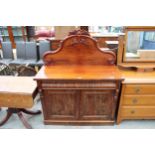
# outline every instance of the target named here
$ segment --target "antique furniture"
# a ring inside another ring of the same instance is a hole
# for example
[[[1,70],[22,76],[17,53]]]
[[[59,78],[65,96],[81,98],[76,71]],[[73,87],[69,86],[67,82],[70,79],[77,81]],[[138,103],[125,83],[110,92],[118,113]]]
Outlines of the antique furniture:
[[[59,49],[55,51],[51,52],[46,52],[43,58],[45,66],[43,66],[35,77],[41,97],[42,107],[43,107],[44,121],[45,124],[112,124],[115,122],[117,105],[117,101],[119,93],[120,88],[120,84],[122,80],[120,73],[118,69],[115,65],[116,55],[112,52],[104,52],[97,46],[97,42],[89,36],[79,34],[77,35],[72,35],[66,38],[62,43]]]
[[[17,114],[22,122],[26,128],[32,128],[30,124],[26,121],[25,117],[24,117],[22,112],[33,115],[38,114],[40,114],[40,111],[33,112],[33,111],[26,110],[25,108],[32,108],[32,107],[34,104],[34,99],[37,93],[37,86],[35,81],[33,81],[33,77],[22,77],[0,76],[0,107],[8,107],[7,114],[5,118],[0,122],[0,126],[1,126],[7,122],[10,117],[13,113],[17,113]]]
[[[145,26],[143,27],[137,26],[133,27],[126,27],[125,30],[125,36],[120,36],[119,38],[119,42],[118,57],[117,62],[118,66],[120,66],[124,68],[135,68],[139,70],[149,70],[155,68],[155,27],[151,27]]]
[[[129,119],[155,119],[155,71],[149,72],[140,72],[128,70],[121,70],[122,74],[122,77],[125,79],[122,84],[122,87],[120,100],[118,113],[117,120],[117,124],[119,124],[122,120]]]
[[[124,37],[120,36],[119,40],[120,40],[119,44],[118,57],[118,65],[121,69],[120,70],[123,78],[125,79],[122,84],[122,88],[117,119],[117,121],[118,125],[122,120],[127,119],[155,119],[155,73],[154,69],[155,65],[155,59],[151,54],[151,60],[150,58],[150,54],[155,48],[155,27],[126,27],[125,32],[126,32],[125,39],[124,41]]]

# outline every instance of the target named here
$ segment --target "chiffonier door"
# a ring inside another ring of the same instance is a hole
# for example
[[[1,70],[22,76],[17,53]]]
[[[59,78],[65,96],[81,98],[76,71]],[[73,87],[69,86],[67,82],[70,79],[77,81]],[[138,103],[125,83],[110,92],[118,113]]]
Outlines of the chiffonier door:
[[[106,119],[113,119],[114,115],[115,108],[114,97],[114,91],[108,90],[110,91],[99,90],[101,91],[95,90],[97,91],[91,91],[87,90],[89,91],[82,91],[81,94],[80,111],[80,118],[83,119],[103,120]]]
[[[79,98],[76,91],[72,90],[44,90],[43,95],[44,95],[43,104],[44,111],[47,112],[44,115],[45,119],[64,119],[75,119],[79,116],[77,116],[78,112],[77,113],[78,100]]]

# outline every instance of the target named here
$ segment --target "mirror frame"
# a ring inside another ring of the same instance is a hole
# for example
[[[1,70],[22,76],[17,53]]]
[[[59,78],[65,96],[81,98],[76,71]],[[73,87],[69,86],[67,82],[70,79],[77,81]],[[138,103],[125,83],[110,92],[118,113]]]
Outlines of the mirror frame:
[[[155,59],[154,61],[152,60],[148,61],[150,60],[135,61],[137,60],[129,61],[124,61],[124,58],[126,50],[127,36],[129,35],[127,35],[129,31],[155,31],[155,26],[129,26],[125,27],[125,35],[120,35],[118,39],[119,39],[118,51],[117,58],[117,65],[124,68],[133,68],[145,70],[150,69],[154,69],[155,67]]]

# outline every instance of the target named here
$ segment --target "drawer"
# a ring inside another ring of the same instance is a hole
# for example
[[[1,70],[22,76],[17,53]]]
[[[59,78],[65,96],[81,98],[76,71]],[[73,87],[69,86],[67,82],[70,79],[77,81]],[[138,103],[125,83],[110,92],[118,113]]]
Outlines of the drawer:
[[[121,116],[124,117],[135,117],[133,116],[137,117],[141,117],[145,118],[146,117],[155,117],[155,106],[151,106],[147,107],[148,106],[143,106],[137,107],[139,106],[135,107],[137,106],[122,106],[121,112]]]
[[[155,94],[155,85],[147,84],[127,84],[129,85],[125,85],[124,90],[124,94]]]
[[[124,95],[123,98],[122,105],[129,105],[134,106],[132,105],[137,106],[142,105],[146,106],[144,105],[149,106],[150,105],[155,106],[155,95],[142,95],[144,96],[138,95]]]
[[[112,89],[116,89],[117,86],[115,81],[109,81],[111,80],[106,81],[90,80],[61,80],[63,81],[57,80],[55,80],[50,81],[46,81],[42,82],[42,85],[43,89],[75,89],[73,90],[78,89],[89,89],[87,88],[92,89],[105,89],[103,90]]]

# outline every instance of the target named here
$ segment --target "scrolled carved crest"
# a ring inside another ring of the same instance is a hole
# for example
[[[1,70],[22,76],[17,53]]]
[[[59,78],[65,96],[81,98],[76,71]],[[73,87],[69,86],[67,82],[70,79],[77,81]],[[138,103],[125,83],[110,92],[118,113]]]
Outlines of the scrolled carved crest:
[[[95,39],[92,38],[88,35],[81,35],[81,31],[77,31],[78,34],[74,35],[70,35],[62,41],[61,45],[59,49],[53,52],[46,52],[43,57],[43,58],[45,65],[88,65],[115,65],[116,59],[116,54],[111,51],[105,52],[107,51],[103,51],[99,48],[97,43]]]

